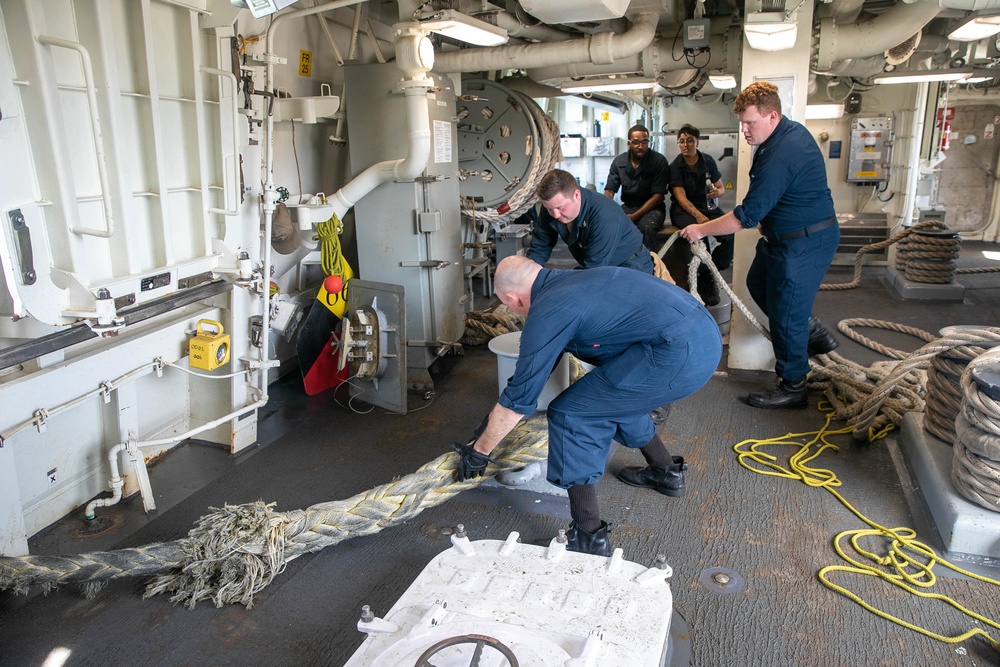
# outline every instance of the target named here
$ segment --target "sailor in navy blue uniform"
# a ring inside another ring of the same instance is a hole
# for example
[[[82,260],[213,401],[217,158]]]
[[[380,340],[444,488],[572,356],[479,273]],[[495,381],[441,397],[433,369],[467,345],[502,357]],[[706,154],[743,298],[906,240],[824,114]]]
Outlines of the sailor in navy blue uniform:
[[[710,379],[720,360],[722,347],[719,329],[712,316],[693,296],[664,280],[626,268],[603,267],[585,271],[549,270],[522,256],[510,256],[499,263],[494,281],[498,299],[526,318],[515,369],[479,436],[460,449],[459,480],[484,473],[488,455],[522,418],[532,414],[548,377],[565,350],[596,367],[550,402],[547,411],[549,441],[547,481],[568,491],[573,522],[568,533],[570,550],[609,556],[608,523],[601,520],[594,486],[603,475],[612,440],[631,448],[639,448],[648,466],[623,468],[617,475],[628,484],[651,488],[670,496],[684,495],[684,459],[670,455],[655,430],[648,411],[694,393]]]
[[[825,163],[816,142],[805,127],[783,116],[777,87],[770,82],[762,81],[750,85],[740,93],[734,104],[744,137],[750,145],[757,146],[750,172],[750,186],[742,204],[716,220],[683,228],[679,233],[691,243],[708,235],[726,234],[746,228],[757,228],[762,237],[757,244],[755,257],[747,275],[747,289],[768,319],[779,383],[770,390],[751,393],[747,398],[748,404],[763,408],[793,408],[807,406],[806,376],[809,370],[808,356],[832,351],[840,344],[811,313],[816,294],[837,248],[840,233],[827,180]]]
[[[539,183],[537,194],[544,208],[533,228],[531,244],[526,255],[542,266],[547,262],[557,241],[562,238],[581,269],[608,266],[623,266],[649,273],[653,273],[653,264],[649,250],[643,244],[642,234],[616,203],[609,198],[588,189],[581,189],[575,178],[568,172],[556,169],[545,174]]]

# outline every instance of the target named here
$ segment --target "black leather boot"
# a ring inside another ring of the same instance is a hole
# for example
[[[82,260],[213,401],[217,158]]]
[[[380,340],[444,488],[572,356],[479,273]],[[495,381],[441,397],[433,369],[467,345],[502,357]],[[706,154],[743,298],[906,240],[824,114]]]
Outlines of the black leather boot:
[[[839,342],[816,317],[810,316],[809,321],[809,331],[808,346],[807,350],[810,357],[831,352],[839,346]]]
[[[808,392],[805,378],[792,384],[780,378],[777,386],[767,391],[750,393],[747,398],[747,403],[754,407],[771,409],[799,408],[808,406]]]
[[[566,550],[606,557],[612,555],[612,548],[608,537],[611,527],[606,521],[602,521],[600,527],[593,533],[588,533],[577,527],[575,522],[571,523],[569,529],[566,533],[567,541]]]
[[[688,468],[681,456],[672,456],[673,464],[667,467],[653,466],[640,467],[636,466],[626,467],[619,471],[617,475],[620,480],[632,486],[651,488],[665,495],[675,497],[684,496],[685,490],[684,470]]]

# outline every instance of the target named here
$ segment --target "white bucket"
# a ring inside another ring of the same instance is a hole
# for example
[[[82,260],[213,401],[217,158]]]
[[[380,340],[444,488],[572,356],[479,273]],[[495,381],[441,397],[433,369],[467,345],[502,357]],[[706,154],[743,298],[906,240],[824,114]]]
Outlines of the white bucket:
[[[489,349],[497,355],[498,369],[498,393],[502,393],[506,387],[509,379],[513,376],[518,358],[521,332],[517,331],[496,336],[489,343]],[[569,387],[569,355],[563,354],[547,381],[538,400],[537,411],[545,411],[549,403],[564,390]]]

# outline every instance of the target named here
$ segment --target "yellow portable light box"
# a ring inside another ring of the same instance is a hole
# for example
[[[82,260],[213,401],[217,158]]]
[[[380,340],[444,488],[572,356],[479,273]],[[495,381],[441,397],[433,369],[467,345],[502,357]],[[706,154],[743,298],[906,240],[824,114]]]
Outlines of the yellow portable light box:
[[[217,321],[206,319],[200,319],[196,327],[196,334],[189,342],[189,365],[193,368],[208,370],[213,370],[228,363],[230,355],[230,336],[223,333],[223,326]],[[206,327],[215,329],[214,333],[206,329]]]

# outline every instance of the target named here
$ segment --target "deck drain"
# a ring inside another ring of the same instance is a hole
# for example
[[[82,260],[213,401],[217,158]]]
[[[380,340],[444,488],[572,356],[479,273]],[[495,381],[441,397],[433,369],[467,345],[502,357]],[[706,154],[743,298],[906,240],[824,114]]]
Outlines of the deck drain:
[[[717,567],[704,570],[699,577],[699,582],[707,588],[715,592],[723,594],[729,594],[737,592],[741,590],[745,587],[745,580],[736,572],[725,568]]]

